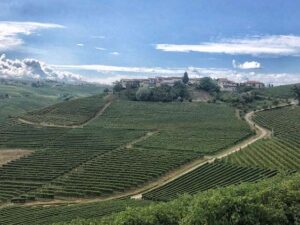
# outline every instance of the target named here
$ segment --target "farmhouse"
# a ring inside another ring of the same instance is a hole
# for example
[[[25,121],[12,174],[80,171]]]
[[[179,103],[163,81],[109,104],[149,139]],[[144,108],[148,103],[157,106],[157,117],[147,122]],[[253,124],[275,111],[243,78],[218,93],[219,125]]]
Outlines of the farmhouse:
[[[233,81],[231,81],[225,78],[219,78],[218,80],[217,78],[217,83],[220,88],[221,91],[236,91],[238,86],[238,83],[237,83]]]

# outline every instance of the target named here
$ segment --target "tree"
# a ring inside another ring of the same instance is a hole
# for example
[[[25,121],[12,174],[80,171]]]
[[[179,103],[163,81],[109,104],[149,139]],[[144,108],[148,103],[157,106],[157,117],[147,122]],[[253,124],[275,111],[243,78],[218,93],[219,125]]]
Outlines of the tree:
[[[299,106],[300,104],[300,84],[298,85],[294,85],[293,89],[295,96],[298,101]]]
[[[109,88],[105,88],[103,92],[105,93],[109,93],[110,89],[109,91]]]
[[[139,101],[147,101],[151,100],[152,93],[150,89],[146,87],[141,87],[137,90],[136,95],[136,99]]]
[[[197,88],[203,90],[204,90],[210,93],[219,92],[220,90],[218,86],[213,80],[213,79],[209,77],[205,77],[201,79],[199,84]]]
[[[113,88],[113,91],[116,92],[121,92],[119,91],[123,90],[123,88],[120,82],[116,82]]]
[[[186,72],[185,71],[183,78],[182,77],[182,82],[185,84],[187,84],[189,81],[188,73]]]

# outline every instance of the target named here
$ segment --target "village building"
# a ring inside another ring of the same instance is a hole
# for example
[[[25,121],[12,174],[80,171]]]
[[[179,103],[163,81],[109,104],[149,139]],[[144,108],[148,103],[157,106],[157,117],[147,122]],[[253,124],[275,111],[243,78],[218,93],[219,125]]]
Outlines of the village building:
[[[257,89],[264,88],[265,86],[265,84],[261,82],[255,81],[247,81],[242,84],[243,85],[249,87],[255,88]]]
[[[235,82],[227,79],[228,78],[219,78],[218,80],[217,78],[217,83],[220,88],[221,91],[230,91],[232,92],[237,90],[238,85],[239,84]]]

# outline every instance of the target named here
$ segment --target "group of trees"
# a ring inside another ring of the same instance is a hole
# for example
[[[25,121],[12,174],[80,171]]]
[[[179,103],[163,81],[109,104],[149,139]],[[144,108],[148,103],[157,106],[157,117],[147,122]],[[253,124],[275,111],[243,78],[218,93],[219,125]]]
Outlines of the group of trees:
[[[125,88],[124,89],[120,82],[118,82],[114,85],[113,90],[114,93],[121,93],[131,100],[142,101],[157,101],[168,102],[178,100],[178,101],[182,101],[185,99],[190,99],[189,93],[187,87],[187,85],[189,81],[188,73],[186,71],[183,76],[181,81],[179,81],[175,82],[173,86],[166,85],[162,84],[161,86],[155,87],[142,86],[140,87],[132,86]]]
[[[197,89],[206,91],[210,93],[211,94],[218,93],[220,90],[219,86],[217,84],[212,78],[208,77],[203,77],[205,78],[200,79],[200,81],[198,85],[197,84]]]
[[[174,84],[174,86],[162,85],[158,87],[151,88],[147,87],[141,87],[137,90],[136,95],[136,100],[141,101],[158,101],[167,102],[177,100],[182,100],[187,99],[189,98],[189,94],[186,85],[182,82],[179,81]]]
[[[298,104],[300,105],[300,84],[296,85],[293,87],[293,90],[295,94],[296,99],[298,100]]]

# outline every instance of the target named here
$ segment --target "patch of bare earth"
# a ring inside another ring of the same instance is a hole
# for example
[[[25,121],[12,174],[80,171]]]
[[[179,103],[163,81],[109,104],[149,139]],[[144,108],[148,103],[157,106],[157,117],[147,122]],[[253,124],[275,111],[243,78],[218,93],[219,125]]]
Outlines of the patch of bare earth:
[[[34,151],[29,150],[15,149],[0,149],[0,166],[1,166],[13,160],[15,160],[21,158],[21,157],[26,156],[32,153]]]

